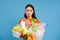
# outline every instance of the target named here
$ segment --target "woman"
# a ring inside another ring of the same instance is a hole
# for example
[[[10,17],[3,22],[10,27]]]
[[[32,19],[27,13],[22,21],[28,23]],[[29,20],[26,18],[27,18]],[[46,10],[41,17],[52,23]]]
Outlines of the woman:
[[[25,35],[27,34],[23,35],[23,31],[20,36],[23,40],[37,40],[38,39],[38,35],[40,35],[40,40],[42,40],[42,37],[44,32],[44,28],[42,26],[41,28],[40,21],[36,18],[35,11],[34,7],[30,4],[29,4],[27,5],[26,5],[25,9],[24,18],[22,18],[19,22],[20,26],[21,24],[21,22],[24,21],[25,23],[25,27],[32,32],[30,32],[30,35],[29,36]],[[40,26],[39,27],[39,25],[40,25]],[[32,29],[29,29],[30,28]],[[32,30],[33,31],[31,31],[31,30]]]

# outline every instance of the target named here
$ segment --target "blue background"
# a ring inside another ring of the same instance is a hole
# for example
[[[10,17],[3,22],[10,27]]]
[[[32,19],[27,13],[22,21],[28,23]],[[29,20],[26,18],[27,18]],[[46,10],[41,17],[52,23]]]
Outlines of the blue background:
[[[60,0],[0,0],[0,40],[20,40],[20,38],[18,38],[18,39],[12,36],[12,32],[11,31],[14,25],[16,25],[21,18],[22,17],[24,16],[25,6],[28,4],[32,4],[34,6],[36,13],[37,18],[41,20],[40,21],[48,24],[48,27],[46,27],[46,31],[44,36],[43,39],[44,40],[60,40]]]

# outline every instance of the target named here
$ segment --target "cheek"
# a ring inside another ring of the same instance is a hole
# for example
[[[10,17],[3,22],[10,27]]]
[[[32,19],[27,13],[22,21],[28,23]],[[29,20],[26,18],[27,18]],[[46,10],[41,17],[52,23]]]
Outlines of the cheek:
[[[31,11],[30,15],[34,14],[32,13]]]
[[[33,13],[33,11],[31,11],[30,14],[31,16]]]
[[[25,11],[26,15],[28,12],[29,11]]]
[[[27,16],[28,14],[27,10],[26,12],[25,12]]]

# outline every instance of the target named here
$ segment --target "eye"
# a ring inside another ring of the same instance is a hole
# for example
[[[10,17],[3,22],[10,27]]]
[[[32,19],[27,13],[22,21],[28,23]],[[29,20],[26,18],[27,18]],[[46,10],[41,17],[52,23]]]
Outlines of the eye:
[[[30,10],[25,10],[28,11]]]
[[[30,11],[32,11],[31,9]]]

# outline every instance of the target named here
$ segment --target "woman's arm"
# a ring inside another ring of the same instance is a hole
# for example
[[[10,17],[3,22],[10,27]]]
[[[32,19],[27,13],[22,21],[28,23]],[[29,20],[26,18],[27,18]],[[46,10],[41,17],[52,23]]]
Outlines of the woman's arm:
[[[35,23],[35,26],[41,31],[45,31],[45,30],[40,21],[37,19]]]

